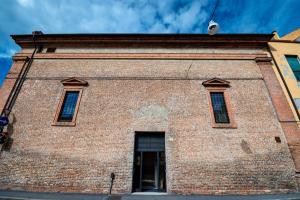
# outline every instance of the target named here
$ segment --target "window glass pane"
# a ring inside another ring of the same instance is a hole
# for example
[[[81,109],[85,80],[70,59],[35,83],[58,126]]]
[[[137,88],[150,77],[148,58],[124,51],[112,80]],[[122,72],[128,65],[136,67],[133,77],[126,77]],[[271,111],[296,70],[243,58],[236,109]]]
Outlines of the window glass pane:
[[[226,106],[224,97],[224,93],[220,92],[213,92],[211,93],[210,93],[213,109],[215,120],[216,123],[229,123],[229,119]]]
[[[79,92],[77,91],[67,91],[65,94],[65,95],[62,107],[61,108],[60,114],[58,120],[59,121],[64,121],[69,122],[67,121],[72,121],[76,106],[79,94]]]
[[[289,64],[293,71],[294,70],[299,70],[300,72],[300,64],[297,56],[286,56],[287,60]]]
[[[292,69],[297,80],[298,81],[300,81],[300,65],[299,60],[297,56],[286,56],[286,58],[291,68]]]
[[[300,82],[300,71],[294,71],[294,74],[298,82],[299,80]]]

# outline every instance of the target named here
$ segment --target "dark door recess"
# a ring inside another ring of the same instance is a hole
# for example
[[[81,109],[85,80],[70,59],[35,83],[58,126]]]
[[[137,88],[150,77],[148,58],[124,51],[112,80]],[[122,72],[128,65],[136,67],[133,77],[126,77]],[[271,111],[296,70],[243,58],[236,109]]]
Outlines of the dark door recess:
[[[137,132],[135,138],[134,166],[133,175],[133,192],[154,191],[161,192],[166,191],[166,177],[165,166],[166,168],[165,161],[165,137],[164,133],[160,132]]]

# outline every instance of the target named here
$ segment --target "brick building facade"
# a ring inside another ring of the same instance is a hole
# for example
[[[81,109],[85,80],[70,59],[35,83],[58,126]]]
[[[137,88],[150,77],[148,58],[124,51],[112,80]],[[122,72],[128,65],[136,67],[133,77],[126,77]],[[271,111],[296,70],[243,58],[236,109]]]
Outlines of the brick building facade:
[[[272,68],[272,63],[266,47],[272,35],[163,35],[139,35],[43,34],[34,36],[30,35],[17,35],[11,36],[23,49],[14,56],[14,63],[1,89],[1,109],[11,108],[10,117],[10,134],[13,141],[10,146],[1,152],[0,173],[0,188],[7,189],[38,191],[85,192],[108,193],[110,186],[112,173],[116,174],[112,189],[113,193],[129,193],[137,191],[165,191],[169,193],[192,194],[212,194],[235,193],[244,194],[286,192],[298,190],[294,163],[288,148],[278,112],[282,105],[287,104]],[[11,101],[13,95],[9,96],[12,90],[16,95],[15,101]],[[19,90],[12,86],[20,82]]]

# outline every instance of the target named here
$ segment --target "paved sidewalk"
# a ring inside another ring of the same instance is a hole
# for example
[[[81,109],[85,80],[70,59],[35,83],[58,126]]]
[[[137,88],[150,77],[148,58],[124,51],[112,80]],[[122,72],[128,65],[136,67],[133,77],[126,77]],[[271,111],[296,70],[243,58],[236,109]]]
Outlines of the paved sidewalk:
[[[121,196],[111,196],[110,198],[106,195],[102,194],[98,194],[66,193],[37,193],[33,192],[13,191],[8,191],[0,190],[0,200],[121,200],[180,200],[300,200],[300,193],[283,194],[269,195],[247,195],[249,196],[241,195],[234,195],[214,196],[182,195],[142,195],[128,194]]]
[[[189,195],[185,196],[183,195],[164,195],[160,196],[156,195],[155,196],[151,195],[152,196],[140,195],[126,195],[122,197],[122,200],[300,200],[300,193],[296,193],[298,194],[286,194],[266,195],[223,195],[209,196],[201,195],[203,196],[195,195]]]
[[[72,193],[48,193],[32,192],[16,191],[12,191],[0,190],[0,200],[105,200],[107,199],[107,195],[101,194],[92,194]]]

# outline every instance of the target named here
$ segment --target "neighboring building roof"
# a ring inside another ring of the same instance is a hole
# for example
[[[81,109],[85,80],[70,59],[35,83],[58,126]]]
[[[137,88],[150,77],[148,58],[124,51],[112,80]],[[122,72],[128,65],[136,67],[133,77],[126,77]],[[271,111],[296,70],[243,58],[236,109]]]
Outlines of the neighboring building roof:
[[[295,41],[298,37],[299,39],[300,33],[300,28],[299,28],[294,31],[282,37],[281,39],[286,40]]]
[[[299,28],[294,31],[287,34],[280,38],[277,32],[274,32],[274,38],[273,38],[276,42],[276,40],[285,41],[296,42],[300,42],[300,28]]]
[[[212,46],[225,47],[235,47],[248,46],[246,47],[266,46],[266,43],[270,41],[274,34],[218,34],[214,35],[202,34],[40,34],[35,36],[35,41],[38,45],[58,47],[60,46],[69,47],[79,46],[97,47],[146,47],[200,47]],[[20,47],[34,47],[33,37],[32,33],[27,35],[13,35],[11,36]]]

